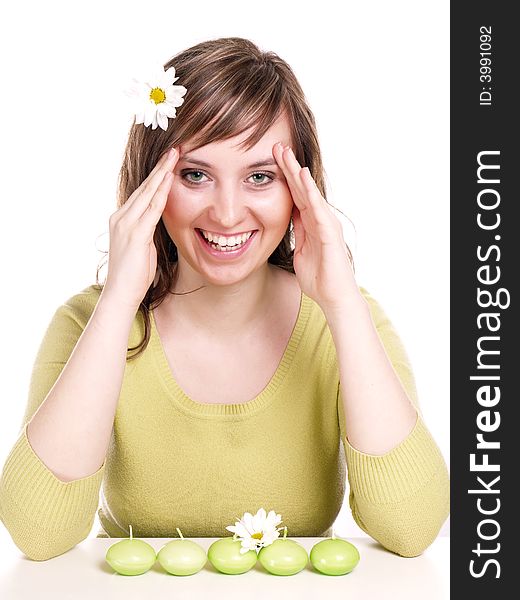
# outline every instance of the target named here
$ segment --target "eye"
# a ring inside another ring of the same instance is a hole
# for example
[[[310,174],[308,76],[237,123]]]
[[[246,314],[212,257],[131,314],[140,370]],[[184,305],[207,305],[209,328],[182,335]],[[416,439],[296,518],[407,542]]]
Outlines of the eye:
[[[202,171],[198,170],[192,170],[190,171],[182,171],[181,174],[182,178],[190,185],[198,185],[203,181],[199,178],[206,176]],[[261,180],[258,183],[258,179],[252,184],[257,187],[261,187],[267,185],[274,180],[274,174],[271,174],[263,172],[255,172],[247,179],[260,176]],[[193,178],[194,175],[195,181]]]
[[[260,183],[260,185],[266,185],[275,178],[266,173],[260,172],[258,172],[253,174],[252,173],[251,177],[259,176],[263,178],[269,178],[267,179],[270,180],[266,182],[268,183]],[[262,181],[266,181],[267,180],[263,179]],[[254,185],[258,185],[258,182],[257,184]]]
[[[185,171],[181,173],[182,176],[187,182],[188,183],[192,185],[196,185],[198,184],[200,180],[196,179],[195,181],[185,178],[189,175],[191,175],[195,174],[199,176],[204,174],[200,171]]]

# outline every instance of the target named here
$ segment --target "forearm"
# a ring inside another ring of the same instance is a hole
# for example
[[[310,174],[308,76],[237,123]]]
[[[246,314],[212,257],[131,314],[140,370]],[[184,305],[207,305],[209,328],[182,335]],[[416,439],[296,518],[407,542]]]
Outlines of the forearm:
[[[408,397],[387,355],[373,322],[368,305],[359,291],[349,295],[343,306],[336,308],[332,311],[324,311],[335,345],[338,362],[344,412],[346,433],[349,443],[356,449],[367,454],[381,455],[390,451],[406,438],[413,428],[417,419],[417,411]]]
[[[27,430],[27,437],[33,449],[47,467],[62,481],[67,482],[88,476],[97,471],[104,461],[110,438],[125,367],[128,339],[134,315],[130,315],[115,302],[102,294],[84,330],[60,375],[29,423]]]
[[[324,312],[334,339],[340,374],[341,396],[338,400],[338,408],[347,463],[350,489],[349,500],[355,522],[366,532],[388,549],[403,556],[417,556],[432,543],[449,513],[449,476],[445,462],[438,447],[417,411],[418,402],[414,379],[405,350],[391,323],[379,306],[367,292],[343,292],[338,297],[349,299],[349,304]]]

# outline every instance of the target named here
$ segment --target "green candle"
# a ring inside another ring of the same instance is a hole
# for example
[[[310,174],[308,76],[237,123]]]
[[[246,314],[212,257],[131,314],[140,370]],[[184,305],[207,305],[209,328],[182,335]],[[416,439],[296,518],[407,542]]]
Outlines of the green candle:
[[[352,544],[344,539],[336,538],[333,533],[332,538],[321,541],[314,545],[310,553],[310,560],[315,569],[324,574],[329,575],[343,575],[352,571],[356,566],[360,560],[360,556],[356,547]]]
[[[117,572],[123,575],[141,575],[150,569],[156,561],[156,553],[153,547],[142,540],[137,539],[133,539],[132,528],[130,524],[130,539],[126,539],[118,542],[110,546],[106,554],[106,560],[111,567]]]
[[[161,548],[157,555],[157,558],[163,568],[169,573],[175,575],[182,576],[195,574],[203,568],[207,561],[207,556],[205,550],[199,545],[193,541],[184,538],[179,528],[176,528],[180,538],[169,542]]]
[[[212,543],[208,550],[208,558],[212,565],[219,571],[226,574],[241,574],[250,570],[255,564],[257,560],[257,553],[253,550],[249,550],[245,553],[240,553],[241,546],[241,542],[234,536],[220,539]]]
[[[276,575],[293,575],[304,569],[308,562],[309,558],[306,550],[300,544],[293,540],[287,539],[287,527],[285,527],[284,533],[284,537],[276,540],[270,544],[262,548],[259,553],[258,559],[264,568],[269,572]]]

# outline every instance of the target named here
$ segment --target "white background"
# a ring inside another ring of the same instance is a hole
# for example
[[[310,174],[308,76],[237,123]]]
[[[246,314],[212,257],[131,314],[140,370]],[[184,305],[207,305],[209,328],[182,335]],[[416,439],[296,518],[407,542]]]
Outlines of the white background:
[[[13,3],[2,11],[0,35],[2,133],[0,138],[2,211],[0,245],[3,278],[0,313],[3,317],[1,355],[3,393],[0,424],[0,468],[20,433],[34,357],[51,316],[61,303],[93,282],[102,250],[108,250],[108,218],[115,210],[116,183],[128,130],[133,120],[121,90],[148,60],[165,62],[177,52],[206,39],[228,36],[248,37],[264,50],[274,50],[293,67],[316,118],[328,184],[328,199],[351,218],[356,230],[345,220],[345,236],[354,253],[358,283],[369,290],[384,308],[403,340],[414,368],[424,418],[449,465],[449,1],[293,2],[266,0],[260,3],[200,0],[196,3],[127,1],[78,3],[33,1]],[[351,517],[347,496],[335,528],[339,535],[363,535]],[[18,551],[0,523],[0,555]],[[99,526],[97,520],[89,537],[95,537]],[[448,534],[448,521],[440,533]]]

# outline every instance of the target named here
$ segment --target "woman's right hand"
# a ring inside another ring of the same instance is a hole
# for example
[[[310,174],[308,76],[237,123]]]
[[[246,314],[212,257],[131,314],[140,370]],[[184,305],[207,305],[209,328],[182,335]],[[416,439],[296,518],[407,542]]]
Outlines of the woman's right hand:
[[[103,294],[112,298],[116,297],[116,302],[137,312],[138,308],[155,277],[157,265],[157,253],[153,238],[156,226],[162,215],[174,177],[173,170],[178,160],[178,149],[164,153],[148,176],[129,198],[109,219],[110,238],[108,272]]]

